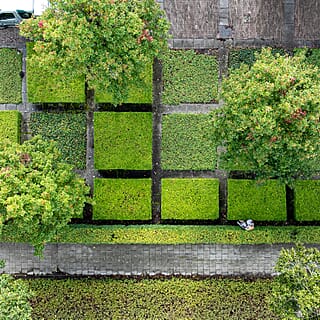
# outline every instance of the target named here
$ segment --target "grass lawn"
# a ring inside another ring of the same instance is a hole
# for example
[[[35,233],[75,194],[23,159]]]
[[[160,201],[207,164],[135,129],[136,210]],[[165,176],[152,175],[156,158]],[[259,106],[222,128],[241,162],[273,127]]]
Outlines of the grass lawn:
[[[175,320],[182,319],[238,320],[253,319],[278,319],[269,309],[267,299],[272,289],[272,280],[245,281],[240,279],[222,279],[198,280],[173,278],[169,280],[113,280],[109,279],[99,280],[59,280],[37,279],[28,281],[35,294],[32,299],[33,313],[32,319],[75,319],[79,320],[126,319],[130,320],[139,319],[150,319],[154,320],[169,319]]]

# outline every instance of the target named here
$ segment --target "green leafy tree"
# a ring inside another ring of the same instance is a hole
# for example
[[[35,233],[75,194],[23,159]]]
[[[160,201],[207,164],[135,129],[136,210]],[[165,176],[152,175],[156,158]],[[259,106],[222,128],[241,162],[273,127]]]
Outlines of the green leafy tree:
[[[150,63],[150,59],[158,55],[160,51],[166,47],[167,39],[168,23],[163,12],[155,0],[56,0],[50,0],[50,7],[38,18],[25,20],[20,26],[20,31],[22,35],[34,41],[34,50],[36,54],[31,57],[37,64],[50,72],[54,71],[62,73],[66,79],[83,77],[85,81],[87,104],[92,109],[94,105],[94,91],[99,88],[106,89],[113,94],[115,102],[120,102],[126,97],[126,89],[131,82],[137,81],[137,77],[145,68],[145,63]]]
[[[213,113],[213,122],[214,134],[218,142],[225,146],[225,152],[221,154],[226,163],[232,163],[241,162],[254,171],[257,177],[264,179],[277,178],[284,182],[291,184],[294,179],[302,176],[306,177],[315,173],[319,168],[320,130],[320,73],[318,68],[306,63],[303,54],[293,57],[287,56],[273,55],[271,49],[265,48],[257,57],[257,61],[250,67],[243,65],[238,69],[232,70],[228,78],[223,81],[221,95],[225,105]]]
[[[315,248],[306,248],[300,245],[295,248],[289,249],[283,249],[277,262],[275,269],[279,274],[274,280],[275,284],[271,301],[271,305],[275,312],[283,319],[305,319],[312,320],[320,319],[320,251]]]
[[[32,320],[31,314],[32,310],[29,300],[31,298],[32,294],[25,282],[21,280],[15,280],[12,276],[5,274],[0,274],[0,320]],[[4,261],[0,259],[0,268],[4,268]]]
[[[44,141],[38,136],[20,145],[7,140],[0,141],[0,232],[9,227],[14,234],[17,240],[27,241],[34,245],[37,254],[41,254],[44,244],[52,239],[56,232],[65,226],[73,216],[81,214],[87,197],[88,189],[83,180],[74,173],[71,165],[61,162],[61,155],[53,142]]]

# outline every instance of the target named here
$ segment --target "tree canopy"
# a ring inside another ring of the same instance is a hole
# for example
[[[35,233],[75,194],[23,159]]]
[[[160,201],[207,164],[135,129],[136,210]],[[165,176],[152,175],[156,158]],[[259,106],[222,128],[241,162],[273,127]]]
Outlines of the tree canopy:
[[[126,89],[132,81],[136,81],[137,77],[154,56],[158,55],[161,50],[166,47],[167,33],[169,26],[164,13],[155,0],[68,0],[51,0],[49,8],[39,17],[23,21],[20,26],[20,34],[34,41],[35,62],[49,72],[59,72],[67,78],[83,77],[89,89],[94,90],[101,88],[106,89],[113,94],[115,102],[120,102],[126,95]]]
[[[295,248],[289,249],[283,249],[277,262],[275,269],[278,274],[274,282],[275,284],[271,301],[272,306],[282,319],[320,319],[320,251],[315,248],[306,248],[300,245]]]
[[[52,239],[56,232],[65,226],[73,217],[82,213],[88,190],[83,180],[74,173],[71,165],[62,162],[60,153],[53,142],[44,141],[38,136],[19,145],[8,140],[0,141],[0,234],[6,227],[11,229],[17,240],[27,241],[35,246],[36,253],[40,254],[44,244]]]
[[[312,176],[319,169],[320,141],[320,73],[318,68],[307,63],[303,54],[294,57],[277,55],[272,54],[271,49],[265,48],[257,58],[256,62],[251,68],[245,65],[231,72],[228,78],[223,81],[221,95],[225,105],[213,112],[213,122],[214,134],[218,142],[226,148],[222,156],[228,162],[241,162],[254,171],[257,177],[264,179],[277,178],[290,185],[295,178]]]

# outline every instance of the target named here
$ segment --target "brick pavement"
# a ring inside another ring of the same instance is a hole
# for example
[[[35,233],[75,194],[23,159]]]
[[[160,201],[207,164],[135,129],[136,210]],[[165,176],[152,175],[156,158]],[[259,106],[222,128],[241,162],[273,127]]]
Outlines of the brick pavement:
[[[214,276],[218,275],[229,276],[269,276],[274,274],[274,266],[282,247],[291,247],[291,245],[238,245],[206,244],[156,245],[147,245],[135,244],[131,245],[121,244],[108,245],[104,244],[91,245],[73,244],[50,244],[45,247],[44,255],[42,259],[33,255],[33,249],[30,245],[13,243],[0,243],[0,259],[6,260],[6,266],[2,271],[12,274],[39,275],[53,275],[57,274],[91,276],[125,275],[130,276],[178,275],[189,276],[193,275],[206,276]],[[313,245],[320,248],[320,245]]]

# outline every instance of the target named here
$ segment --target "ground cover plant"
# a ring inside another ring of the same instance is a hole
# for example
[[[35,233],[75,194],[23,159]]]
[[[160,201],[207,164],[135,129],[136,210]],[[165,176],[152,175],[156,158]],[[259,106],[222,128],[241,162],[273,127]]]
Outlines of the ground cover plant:
[[[320,221],[320,214],[319,210],[320,204],[319,198],[320,184],[320,180],[300,180],[296,181],[294,186],[295,218],[298,221]]]
[[[212,124],[208,115],[190,114],[173,114],[163,116],[162,131],[161,162],[163,169],[180,170],[214,170],[216,166],[216,159],[215,146],[212,131]]]
[[[17,111],[1,111],[0,114],[0,140],[7,139],[8,139],[13,142],[20,142],[21,129],[20,124],[21,126],[21,114]]]
[[[221,156],[230,161],[243,158],[259,179],[277,178],[281,181],[292,185],[294,180],[299,177],[311,177],[318,169],[318,162],[320,151],[320,125],[318,120],[320,116],[319,106],[320,102],[320,78],[318,68],[306,63],[303,54],[292,57],[278,55],[274,56],[270,48],[264,48],[251,68],[244,64],[238,69],[234,69],[222,83],[221,96],[224,101],[223,107],[213,111],[213,132],[218,143],[226,147]]]
[[[258,221],[286,221],[286,202],[285,185],[275,180],[269,180],[260,185],[255,180],[244,180],[228,179],[228,220],[251,219]]]
[[[0,179],[1,183],[0,194],[0,233],[9,227],[17,241],[22,237],[34,246],[36,254],[40,254],[45,243],[51,240],[58,230],[67,225],[71,218],[83,210],[84,204],[87,199],[88,188],[84,185],[84,181],[73,172],[72,166],[62,162],[61,155],[53,142],[46,142],[37,136],[21,145],[8,140],[0,140]]]
[[[173,279],[167,280],[113,280],[109,279],[103,280],[46,280],[42,279],[30,280],[28,282],[35,295],[31,300],[33,311],[33,319],[75,319],[79,320],[110,319],[173,319],[213,319],[217,320],[234,319],[248,320],[257,319],[278,319],[268,306],[267,297],[272,289],[272,282],[268,280],[247,281],[239,279],[196,280],[186,279]]]
[[[0,48],[0,84],[1,82],[0,91],[0,103],[20,103],[22,99],[21,93],[22,87],[22,81],[20,75],[22,71],[22,53],[14,49],[4,48]]]
[[[33,135],[41,135],[43,139],[50,141],[51,140],[55,141],[62,155],[62,159],[73,166],[78,169],[85,169],[86,163],[86,118],[85,113],[79,113],[61,112],[57,113],[49,112],[32,112],[30,120],[30,128]]]
[[[167,219],[188,220],[192,219],[209,220],[214,220],[219,218],[219,181],[216,179],[204,179],[198,178],[188,179],[186,178],[182,179],[162,179],[162,202],[161,209],[162,207],[161,219]]]
[[[217,58],[215,54],[199,54],[192,50],[170,50],[162,56],[163,66],[163,91],[162,100],[163,104],[174,105],[182,103],[209,103],[217,100],[218,88],[218,69]]]
[[[143,112],[96,112],[94,115],[94,122],[95,168],[101,170],[116,169],[139,170],[150,170],[152,165],[152,114]]]
[[[93,218],[95,220],[147,220],[151,219],[151,179],[94,179],[94,195]]]

